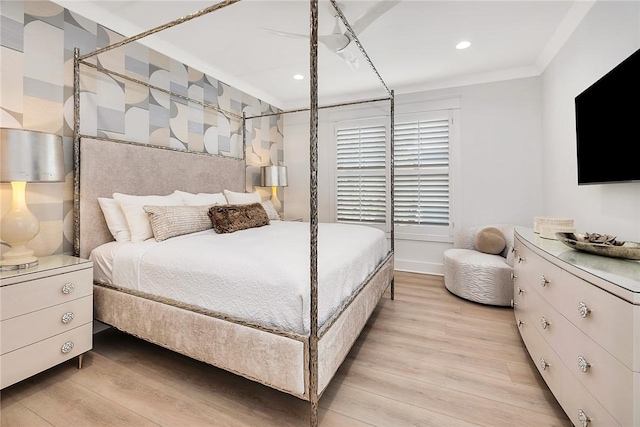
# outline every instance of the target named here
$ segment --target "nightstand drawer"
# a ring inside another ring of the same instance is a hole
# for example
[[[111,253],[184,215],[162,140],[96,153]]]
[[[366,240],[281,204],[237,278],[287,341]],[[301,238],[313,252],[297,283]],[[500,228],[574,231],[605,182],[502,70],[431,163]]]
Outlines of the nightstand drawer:
[[[92,344],[92,324],[90,323],[34,344],[0,356],[0,388],[6,387],[44,370],[91,350]],[[72,347],[65,354],[62,347],[66,345],[65,349]]]
[[[92,322],[93,311],[92,294],[85,297],[9,319],[0,322],[0,354],[4,354],[26,346],[85,324]]]
[[[4,286],[0,288],[1,320],[7,319],[83,297],[92,294],[93,275],[92,268],[56,275],[27,282]]]

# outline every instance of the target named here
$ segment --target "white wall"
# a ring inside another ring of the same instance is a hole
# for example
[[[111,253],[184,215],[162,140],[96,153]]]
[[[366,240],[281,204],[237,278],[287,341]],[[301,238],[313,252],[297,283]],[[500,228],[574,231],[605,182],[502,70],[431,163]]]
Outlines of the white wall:
[[[574,102],[576,96],[640,47],[640,1],[598,1],[544,72],[543,76],[543,164],[544,215],[574,218],[577,231],[597,232],[616,235],[621,240],[640,241],[640,183],[577,186],[576,144]],[[623,101],[638,104],[637,93],[630,98],[620,93],[621,103],[610,108],[624,108]],[[628,143],[638,145],[637,136]]]
[[[452,167],[453,180],[457,192],[454,196],[456,227],[493,223],[508,223],[532,226],[534,216],[542,215],[541,141],[541,83],[539,78],[527,78],[495,83],[470,86],[396,96],[396,112],[421,111],[422,106],[445,99],[458,98],[460,105],[460,146],[456,148],[460,156]],[[309,218],[308,142],[309,137],[308,112],[284,116],[284,162],[288,167],[290,185],[284,190],[287,202],[285,216]],[[321,222],[333,221],[331,210],[332,180],[334,164],[332,144],[333,130],[332,121],[349,118],[362,112],[362,107],[356,111],[321,110],[319,130],[319,218]],[[396,240],[396,268],[402,270],[442,274],[442,253],[452,244],[410,240]],[[370,116],[388,114],[388,105],[377,105],[368,109]]]

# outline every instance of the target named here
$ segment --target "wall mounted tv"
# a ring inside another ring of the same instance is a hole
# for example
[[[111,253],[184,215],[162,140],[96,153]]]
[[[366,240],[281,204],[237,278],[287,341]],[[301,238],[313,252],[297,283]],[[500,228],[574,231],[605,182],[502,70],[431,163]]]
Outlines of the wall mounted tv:
[[[576,97],[575,102],[577,142],[577,168],[579,185],[640,181],[640,157],[637,153],[640,148],[640,49],[639,49]]]

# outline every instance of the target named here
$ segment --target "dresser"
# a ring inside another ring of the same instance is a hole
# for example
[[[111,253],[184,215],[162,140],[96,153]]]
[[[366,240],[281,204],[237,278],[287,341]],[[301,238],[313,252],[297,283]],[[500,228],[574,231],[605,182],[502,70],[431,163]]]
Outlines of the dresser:
[[[541,238],[530,229],[517,227],[515,231],[514,296],[514,310],[517,326],[527,349],[538,370],[575,426],[621,426],[625,427],[640,426],[640,262],[603,257],[573,250],[558,241]]]
[[[38,265],[26,269],[0,272],[0,388],[4,388],[67,360],[79,356],[79,367],[81,367],[82,355],[92,348],[93,294],[93,270],[91,261],[65,255],[55,255],[39,258]]]

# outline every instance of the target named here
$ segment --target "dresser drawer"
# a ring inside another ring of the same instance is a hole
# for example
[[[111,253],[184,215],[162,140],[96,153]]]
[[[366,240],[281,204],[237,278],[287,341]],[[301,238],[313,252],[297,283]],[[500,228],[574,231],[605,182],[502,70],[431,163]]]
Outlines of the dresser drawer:
[[[624,425],[632,425],[631,419],[633,400],[633,378],[630,370],[581,331],[538,295],[529,295],[531,307],[529,320],[543,338],[556,353],[574,377],[578,379],[607,410],[618,417],[618,422]],[[582,372],[579,366],[581,358],[590,365],[585,368],[588,372]]]
[[[539,372],[560,404],[575,426],[582,426],[580,419],[582,413],[589,418],[589,427],[614,427],[624,425],[615,420],[611,415],[597,399],[589,393],[588,389],[574,377],[559,355],[555,352],[534,326],[535,322],[527,317],[519,329],[528,351]]]
[[[1,320],[7,319],[86,296],[92,295],[93,274],[91,268],[67,273],[61,274],[31,281],[4,286],[0,288]]]
[[[92,294],[85,297],[5,320],[0,323],[1,354],[7,353],[88,323],[92,322],[93,310]]]
[[[35,374],[86,352],[92,348],[92,324],[90,323],[61,334],[0,356],[0,388],[4,388]],[[69,342],[73,342],[73,347],[68,353],[63,353],[62,346]]]
[[[520,244],[517,250],[514,265],[514,273],[523,286],[526,285],[532,290],[540,293],[547,301],[551,301],[561,295],[560,282],[561,284],[561,269],[538,255],[533,253],[529,248],[522,244]]]
[[[535,328],[539,334],[560,359],[570,374],[574,376],[581,383],[581,387],[590,390],[592,395],[608,412],[617,416],[617,423],[624,425],[632,425],[633,395],[633,378],[631,370],[597,344],[540,296],[537,292],[528,293],[526,309],[528,322],[525,326],[529,329]],[[587,373],[580,371],[579,362],[581,357],[592,366],[586,366]],[[521,334],[524,329],[520,327]]]
[[[634,310],[640,310],[640,306],[635,306],[567,272],[562,271],[562,290],[563,296],[556,301],[559,311],[577,327],[632,370],[633,368],[634,338],[633,334]]]
[[[531,320],[527,317],[523,317],[519,319],[521,322],[518,326],[522,338],[533,361],[541,375],[558,401],[560,401],[565,385],[564,377],[569,373],[559,357],[545,340],[541,336]]]
[[[638,424],[621,424],[592,396],[587,388],[571,375],[567,375],[565,379],[565,387],[563,395],[560,401],[561,405],[567,414],[574,426],[579,427],[585,426],[592,427],[605,427],[634,426]]]
[[[571,325],[574,329],[572,334],[565,335],[565,341],[571,344],[564,346],[560,355],[570,371],[617,420],[621,424],[625,426],[634,426],[633,420],[634,405],[640,404],[634,401],[634,377],[633,372],[587,336]]]

